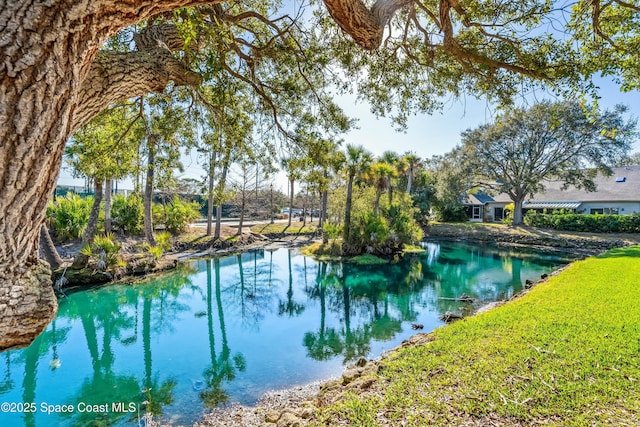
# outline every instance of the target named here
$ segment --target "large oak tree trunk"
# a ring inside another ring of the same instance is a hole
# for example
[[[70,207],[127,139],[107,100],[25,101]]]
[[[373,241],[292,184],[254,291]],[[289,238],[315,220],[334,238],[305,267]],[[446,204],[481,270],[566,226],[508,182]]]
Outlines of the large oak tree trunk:
[[[514,201],[514,205],[513,218],[512,225],[516,226],[524,224],[523,223],[523,212],[522,208],[524,200],[525,199],[520,199],[522,200],[518,200]]]

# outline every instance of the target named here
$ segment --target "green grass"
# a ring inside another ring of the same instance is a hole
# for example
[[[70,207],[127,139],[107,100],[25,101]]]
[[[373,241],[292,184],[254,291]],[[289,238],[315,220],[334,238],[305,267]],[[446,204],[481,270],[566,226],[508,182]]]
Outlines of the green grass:
[[[537,425],[542,424],[570,426],[640,425],[640,258],[640,246],[611,250],[600,256],[576,262],[519,298],[492,310],[438,329],[432,333],[433,340],[426,344],[403,348],[382,361],[373,388],[356,394],[350,391],[317,411],[317,421],[323,425],[483,425]]]
[[[309,234],[313,233],[317,230],[317,226],[312,224],[308,224],[304,226],[301,223],[293,222],[290,228],[286,223],[262,224],[254,225],[251,229],[252,232],[262,234],[278,234],[282,233],[287,234]]]

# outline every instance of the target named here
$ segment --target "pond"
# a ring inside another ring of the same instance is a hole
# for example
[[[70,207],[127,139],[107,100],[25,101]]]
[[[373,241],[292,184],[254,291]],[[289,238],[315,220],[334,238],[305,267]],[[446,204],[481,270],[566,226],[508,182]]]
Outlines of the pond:
[[[338,376],[346,365],[361,357],[374,358],[414,334],[412,323],[424,324],[424,333],[443,324],[438,317],[447,311],[458,312],[470,309],[469,304],[448,300],[466,293],[477,301],[476,306],[508,298],[522,289],[525,280],[536,280],[570,260],[564,255],[454,243],[424,243],[427,251],[388,265],[362,266],[346,263],[318,262],[291,249],[261,250],[240,255],[191,262],[175,272],[144,284],[107,286],[73,293],[61,298],[58,317],[29,348],[0,353],[0,426],[47,426],[136,425],[141,412],[148,410],[175,424],[192,424],[208,409],[233,402],[253,404],[263,392]]]

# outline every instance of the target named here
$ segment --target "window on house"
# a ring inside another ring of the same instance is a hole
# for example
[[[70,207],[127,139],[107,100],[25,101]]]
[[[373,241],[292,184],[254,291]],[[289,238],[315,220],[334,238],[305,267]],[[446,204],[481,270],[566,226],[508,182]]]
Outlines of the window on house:
[[[504,208],[500,207],[495,207],[494,210],[494,221],[502,221],[504,218]]]
[[[606,214],[615,215],[619,214],[619,208],[591,208],[590,210],[590,214]]]

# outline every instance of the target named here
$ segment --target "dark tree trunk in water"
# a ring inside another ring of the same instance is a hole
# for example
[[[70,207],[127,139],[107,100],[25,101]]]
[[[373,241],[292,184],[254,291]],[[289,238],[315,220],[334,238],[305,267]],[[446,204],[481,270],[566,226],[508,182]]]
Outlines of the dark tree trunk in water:
[[[41,227],[40,238],[40,251],[43,257],[49,264],[53,270],[57,269],[63,264],[63,260],[58,253],[56,248],[52,240],[49,232],[47,227],[44,223]]]
[[[91,209],[87,226],[82,237],[82,244],[83,248],[86,244],[91,244],[96,236],[99,217],[100,207],[103,195],[103,183],[102,179],[96,178],[94,179],[95,185],[95,193],[94,202]],[[78,253],[75,258],[71,268],[74,269],[82,269],[86,267],[90,258],[82,253]]]

